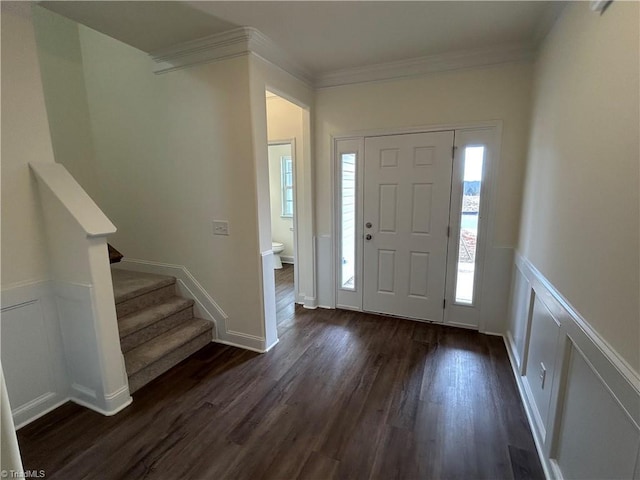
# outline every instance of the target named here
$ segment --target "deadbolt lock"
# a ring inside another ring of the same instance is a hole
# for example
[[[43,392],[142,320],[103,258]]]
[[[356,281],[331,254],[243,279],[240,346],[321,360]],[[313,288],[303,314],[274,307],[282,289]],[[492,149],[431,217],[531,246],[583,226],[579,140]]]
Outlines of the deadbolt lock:
[[[370,228],[372,227],[372,223],[370,222],[368,222],[365,224],[366,228]]]

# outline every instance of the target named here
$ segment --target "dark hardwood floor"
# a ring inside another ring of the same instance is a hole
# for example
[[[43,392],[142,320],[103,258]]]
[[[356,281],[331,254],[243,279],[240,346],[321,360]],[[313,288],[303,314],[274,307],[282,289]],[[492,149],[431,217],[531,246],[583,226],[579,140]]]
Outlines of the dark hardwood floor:
[[[278,327],[278,334],[280,338],[291,326],[295,325],[295,311],[294,272],[294,266],[291,264],[283,264],[283,269],[275,269],[276,291],[276,304]]]
[[[544,478],[501,339],[462,330],[385,317],[337,310],[306,310],[293,305],[293,273],[290,267],[277,272],[280,343],[269,354],[259,354],[213,343],[134,394],[134,403],[115,417],[106,417],[69,403],[18,431],[25,469],[46,470],[46,479],[314,479],[507,479]]]

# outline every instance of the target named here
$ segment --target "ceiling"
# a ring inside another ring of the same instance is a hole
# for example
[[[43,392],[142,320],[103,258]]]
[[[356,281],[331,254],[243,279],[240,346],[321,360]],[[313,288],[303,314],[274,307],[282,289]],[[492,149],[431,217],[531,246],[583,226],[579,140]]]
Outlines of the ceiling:
[[[510,45],[535,46],[546,33],[557,13],[561,2],[531,1],[452,1],[440,2],[418,1],[299,1],[295,2],[253,1],[148,2],[128,1],[52,1],[40,3],[45,7],[148,53],[179,43],[226,31],[243,25],[257,28],[314,76],[344,69],[419,57]]]

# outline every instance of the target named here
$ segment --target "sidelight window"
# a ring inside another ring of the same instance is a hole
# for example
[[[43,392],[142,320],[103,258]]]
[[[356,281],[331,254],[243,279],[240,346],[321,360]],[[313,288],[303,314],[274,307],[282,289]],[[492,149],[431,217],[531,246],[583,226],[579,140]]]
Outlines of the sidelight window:
[[[455,302],[462,304],[473,305],[474,297],[475,274],[477,262],[476,257],[480,211],[480,203],[482,188],[483,169],[485,150],[485,146],[467,146],[464,151],[464,173],[458,239],[459,237],[455,296]]]
[[[340,277],[341,287],[350,290],[355,290],[356,237],[356,153],[343,153],[340,157],[340,163],[341,171],[340,175],[341,181],[341,237],[340,241],[341,249],[341,273]]]

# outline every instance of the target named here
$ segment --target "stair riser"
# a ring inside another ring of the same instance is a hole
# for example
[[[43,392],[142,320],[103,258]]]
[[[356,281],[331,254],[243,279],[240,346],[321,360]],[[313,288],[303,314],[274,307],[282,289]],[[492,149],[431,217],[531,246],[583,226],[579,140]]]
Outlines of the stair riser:
[[[208,344],[212,341],[212,330],[204,332],[162,358],[129,377],[129,387],[130,393],[133,393],[165,372]]]
[[[185,309],[170,315],[144,328],[125,337],[121,338],[121,344],[122,352],[125,353],[147,341],[185,322],[193,317],[193,307],[187,307]]]
[[[116,305],[116,309],[117,317],[120,318],[138,311],[144,308],[161,303],[166,300],[175,295],[175,285],[172,284],[152,291],[117,304]]]

